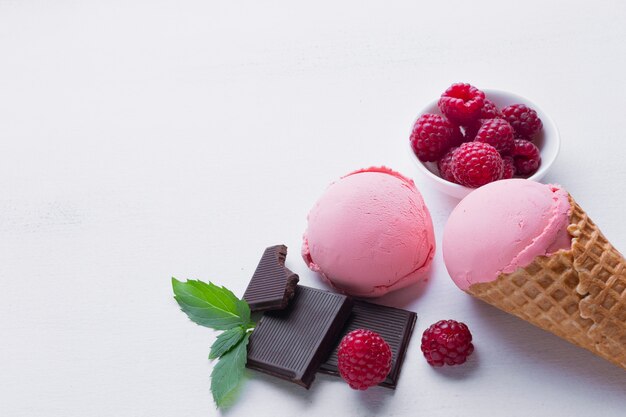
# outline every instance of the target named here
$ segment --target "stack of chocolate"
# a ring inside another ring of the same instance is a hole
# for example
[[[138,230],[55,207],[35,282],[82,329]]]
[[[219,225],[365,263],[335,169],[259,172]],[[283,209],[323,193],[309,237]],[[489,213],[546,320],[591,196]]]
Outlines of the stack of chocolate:
[[[298,276],[284,266],[288,247],[278,244],[266,249],[246,290],[244,297],[253,312],[264,312],[251,336],[248,348],[247,367],[296,383],[308,389],[313,381],[317,372],[338,376],[337,359],[338,345],[345,334],[356,329],[367,329],[378,333],[390,346],[392,353],[392,364],[388,377],[379,385],[395,389],[406,351],[416,320],[416,313],[353,299],[349,296],[298,285]]]

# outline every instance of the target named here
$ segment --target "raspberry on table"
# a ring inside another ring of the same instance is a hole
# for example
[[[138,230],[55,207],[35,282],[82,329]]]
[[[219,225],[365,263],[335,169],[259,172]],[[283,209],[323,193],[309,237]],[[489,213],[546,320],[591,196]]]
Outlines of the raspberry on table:
[[[438,162],[438,169],[441,177],[445,180],[455,183],[457,182],[452,173],[452,160],[454,153],[459,147],[456,147],[449,150]]]
[[[514,162],[514,158],[511,156],[504,156],[503,159],[504,168],[503,173],[501,179],[508,179],[512,178],[516,174],[516,170]]]
[[[452,174],[459,184],[469,187],[476,188],[501,178],[504,168],[502,157],[494,147],[486,143],[473,141],[475,142],[471,142],[463,143],[455,152],[452,158]]]
[[[504,118],[502,113],[493,102],[485,98],[483,107],[480,112],[479,119],[489,119]]]
[[[506,120],[500,119],[490,119],[483,122],[475,137],[475,141],[487,143],[495,147],[498,152],[503,155],[509,154],[513,150],[514,130],[510,124]]]
[[[465,83],[456,83],[449,87],[441,96],[438,103],[439,108],[444,115],[452,122],[459,125],[465,125],[477,119],[478,119],[484,104],[485,96],[484,92],[469,84]]]
[[[441,320],[429,327],[423,334],[421,344],[421,349],[428,363],[433,366],[438,367],[445,365],[459,365],[464,363],[474,350],[472,342],[472,336],[467,326],[463,323],[452,320]]]
[[[451,123],[442,116],[433,114],[424,114],[418,118],[414,125],[410,138],[411,145],[414,152],[420,160],[424,162],[435,161],[439,159],[453,146],[458,145],[461,141],[462,136],[459,128]]]
[[[372,331],[363,329],[356,329],[345,335],[341,341],[338,350],[338,368],[341,376],[353,389],[364,390],[381,382],[386,378],[390,370],[391,366],[392,353],[390,348],[386,341],[378,334]]]
[[[505,120],[509,122],[519,136],[527,139],[531,138],[542,129],[542,123],[535,110],[523,104],[515,104],[503,108],[501,111]]]
[[[534,174],[537,170],[541,162],[541,157],[540,152],[536,145],[527,140],[521,139],[514,139],[514,148],[512,152],[517,175],[528,176]]]

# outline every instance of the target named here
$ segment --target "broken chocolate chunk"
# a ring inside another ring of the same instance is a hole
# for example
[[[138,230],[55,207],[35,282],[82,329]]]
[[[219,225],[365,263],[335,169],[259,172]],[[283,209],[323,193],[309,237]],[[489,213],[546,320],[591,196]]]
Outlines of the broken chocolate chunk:
[[[295,288],[299,280],[298,275],[294,273],[284,266],[288,248],[284,245],[277,245],[266,248],[262,257],[243,296],[244,300],[248,303],[252,312],[271,310],[278,310],[286,308],[291,298],[293,297]]]

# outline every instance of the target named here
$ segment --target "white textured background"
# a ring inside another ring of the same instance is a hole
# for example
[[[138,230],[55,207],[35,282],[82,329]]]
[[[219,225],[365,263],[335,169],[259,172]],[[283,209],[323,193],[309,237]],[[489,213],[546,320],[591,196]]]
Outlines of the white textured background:
[[[216,416],[210,395],[208,351],[216,333],[191,324],[172,301],[169,277],[211,279],[241,294],[265,246],[283,242],[291,248],[288,263],[306,285],[323,286],[297,256],[307,211],[329,182],[355,168],[384,163],[416,179],[432,212],[438,241],[455,201],[431,190],[418,175],[406,151],[407,135],[416,112],[454,81],[468,81],[480,87],[509,90],[539,103],[556,120],[563,138],[562,152],[547,180],[562,183],[590,213],[616,247],[626,250],[624,215],[626,179],[624,117],[626,106],[626,3],[618,1],[526,1],[515,7],[499,1],[310,2],[297,6],[287,1],[61,1],[0,0],[0,416]],[[452,286],[438,250],[430,282],[385,301],[417,311],[419,319],[396,392],[377,387],[359,394],[334,377],[319,376],[310,391],[251,371],[236,405],[225,416],[367,415],[412,416],[529,416],[580,415],[623,416],[626,411],[626,372],[528,324],[475,301]],[[443,317],[467,321],[475,336],[476,353],[465,367],[431,370],[419,353],[419,337],[427,325]]]

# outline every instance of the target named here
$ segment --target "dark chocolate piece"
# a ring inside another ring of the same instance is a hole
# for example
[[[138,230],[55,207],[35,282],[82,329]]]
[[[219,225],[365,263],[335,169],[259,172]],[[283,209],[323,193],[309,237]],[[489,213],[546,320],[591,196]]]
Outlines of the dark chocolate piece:
[[[390,371],[386,379],[378,385],[395,389],[411,335],[416,321],[416,313],[409,311],[370,303],[363,301],[355,300],[351,315],[335,345],[331,354],[319,368],[318,372],[339,376],[337,365],[337,352],[339,343],[345,334],[356,329],[366,329],[378,333],[390,346],[392,353],[392,362]]]
[[[308,389],[311,384],[320,365],[328,356],[336,344],[340,334],[346,323],[351,311],[353,303],[352,299],[344,295],[298,285],[295,290],[294,298],[284,310],[266,311],[251,334],[248,347],[247,367],[296,383]]]
[[[243,296],[244,300],[248,303],[252,312],[259,311],[285,309],[294,294],[295,288],[299,280],[298,275],[294,273],[284,266],[287,253],[287,247],[283,245],[277,245],[266,248],[262,257]]]

